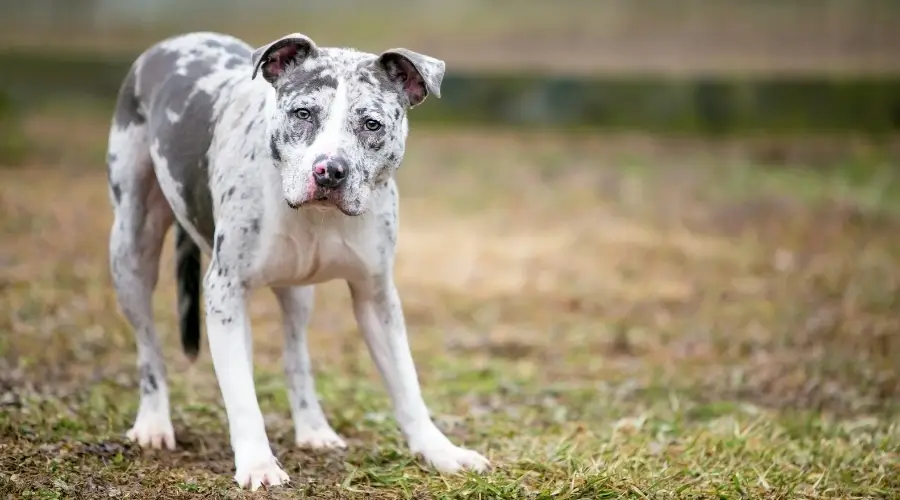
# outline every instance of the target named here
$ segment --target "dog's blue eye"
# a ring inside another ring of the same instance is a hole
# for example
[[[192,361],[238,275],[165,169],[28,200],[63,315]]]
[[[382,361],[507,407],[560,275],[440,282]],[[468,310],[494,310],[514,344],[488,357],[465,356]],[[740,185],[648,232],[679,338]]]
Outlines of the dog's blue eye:
[[[293,114],[298,118],[302,120],[307,120],[310,118],[311,114],[309,110],[305,108],[298,108],[293,111]]]
[[[382,124],[376,120],[372,119],[367,119],[369,120],[366,120],[364,126],[365,124],[366,129],[370,131],[375,131],[379,130],[382,126]]]

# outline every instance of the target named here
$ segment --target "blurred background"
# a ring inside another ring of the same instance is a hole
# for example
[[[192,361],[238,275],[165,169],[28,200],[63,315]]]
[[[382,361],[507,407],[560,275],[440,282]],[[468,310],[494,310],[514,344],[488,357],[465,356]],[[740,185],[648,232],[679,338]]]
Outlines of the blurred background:
[[[257,47],[282,34],[302,30],[324,45],[345,45],[376,52],[393,46],[405,46],[446,59],[449,69],[445,99],[422,110],[420,118],[439,123],[451,122],[556,127],[611,127],[669,132],[849,130],[894,131],[900,122],[895,79],[899,67],[900,5],[893,0],[718,0],[712,3],[700,0],[570,0],[561,3],[538,0],[438,1],[387,0],[375,3],[344,0],[277,1],[176,0],[3,0],[0,43],[4,49],[0,75],[7,98],[30,103],[62,94],[72,98],[110,99],[126,66],[137,53],[161,37],[189,30],[217,30],[235,34]]]
[[[550,439],[585,441],[582,450],[631,450],[649,469],[601,461],[607,479],[655,488],[670,482],[668,463],[695,459],[709,470],[726,467],[770,469],[780,459],[770,454],[837,437],[816,426],[788,425],[796,415],[874,416],[866,433],[895,416],[900,395],[900,29],[900,2],[893,0],[383,0],[375,3],[355,0],[0,0],[0,333],[0,389],[60,379],[74,386],[108,380],[136,388],[132,333],[118,310],[108,277],[106,254],[110,215],[105,175],[106,138],[117,89],[134,57],[160,38],[189,30],[228,31],[257,47],[289,32],[304,32],[321,45],[343,45],[376,52],[404,46],[448,62],[441,96],[413,110],[406,160],[398,175],[403,209],[397,277],[426,394],[440,411],[486,421],[497,434],[519,432],[524,421]],[[353,323],[343,284],[326,284],[312,323],[313,358],[321,363],[325,409],[334,408],[339,432],[354,434],[358,420],[345,399],[384,410],[377,378],[356,378],[372,370]],[[748,407],[765,408],[764,423],[790,431],[758,431],[759,454],[717,446],[678,449],[638,430],[608,449],[603,431],[640,416],[677,424],[675,433],[731,437],[732,426],[709,427],[710,421],[751,419]],[[797,490],[811,495],[823,488],[865,497],[869,483],[900,489],[864,445],[833,446],[819,460],[857,471],[828,475],[826,466],[788,457]],[[207,356],[201,353],[202,378],[184,376],[187,364],[177,350],[171,244],[166,244],[156,311],[175,393],[210,403],[218,396]],[[280,322],[274,302],[262,296],[253,308],[256,331],[276,330]],[[499,457],[516,457],[523,444],[486,435],[468,436],[474,448],[490,441]],[[133,405],[98,418],[114,427],[86,431],[122,433],[133,417]],[[280,336],[258,334],[258,360],[279,358]],[[287,425],[286,403],[274,397],[263,404],[280,410],[272,425]],[[176,430],[201,417],[190,408],[176,417]],[[732,476],[723,472],[703,479],[730,489]],[[279,377],[277,364],[257,362],[264,374]],[[895,425],[881,445],[898,449]],[[554,464],[541,474],[569,474]]]

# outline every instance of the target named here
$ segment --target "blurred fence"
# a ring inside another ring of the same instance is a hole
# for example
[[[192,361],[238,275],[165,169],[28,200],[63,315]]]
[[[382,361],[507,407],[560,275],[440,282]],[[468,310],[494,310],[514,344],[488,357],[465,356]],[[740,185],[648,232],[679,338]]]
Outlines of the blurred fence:
[[[0,0],[0,92],[18,108],[51,99],[89,98],[110,103],[132,58],[153,41],[176,32],[212,29],[236,34],[256,46],[292,30],[307,33],[324,45],[345,44],[372,51],[402,45],[443,58],[449,63],[442,101],[434,100],[415,114],[416,120],[455,124],[466,123],[552,127],[602,127],[698,133],[846,131],[888,135],[900,129],[900,0],[548,0],[438,1],[384,0],[375,4],[351,0],[313,0],[305,2],[278,0]]]

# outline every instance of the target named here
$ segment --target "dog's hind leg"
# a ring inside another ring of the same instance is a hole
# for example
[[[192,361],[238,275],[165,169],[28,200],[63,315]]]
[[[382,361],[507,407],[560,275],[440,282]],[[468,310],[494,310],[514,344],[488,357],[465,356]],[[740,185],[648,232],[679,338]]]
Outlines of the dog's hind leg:
[[[295,430],[295,444],[302,448],[345,448],[346,444],[330,426],[322,410],[316,392],[307,343],[307,327],[312,311],[314,290],[312,286],[273,289],[283,313],[284,342],[284,365],[287,379],[288,393]]]
[[[146,123],[134,106],[132,73],[123,85],[109,138],[108,163],[110,197],[114,212],[114,220],[110,236],[110,270],[120,308],[136,334],[137,360],[140,376],[140,405],[134,426],[127,432],[127,437],[143,446],[174,449],[175,441],[170,416],[166,371],[155,329],[152,310],[152,295],[157,283],[160,257],[165,235],[173,221],[173,214],[159,187],[150,156]]]

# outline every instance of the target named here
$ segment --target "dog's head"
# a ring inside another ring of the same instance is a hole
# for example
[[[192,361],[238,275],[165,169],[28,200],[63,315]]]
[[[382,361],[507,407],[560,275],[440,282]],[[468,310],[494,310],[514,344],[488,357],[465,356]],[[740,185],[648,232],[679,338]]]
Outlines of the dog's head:
[[[275,89],[275,105],[269,109],[269,140],[273,161],[280,170],[285,201],[294,208],[309,204],[335,207],[347,215],[362,215],[367,209],[367,202],[372,191],[392,175],[403,159],[408,130],[407,111],[423,102],[430,93],[438,97],[446,65],[443,61],[402,48],[389,50],[377,55],[347,49],[321,48],[303,34],[290,34],[257,49],[252,55],[253,79],[260,75]]]

